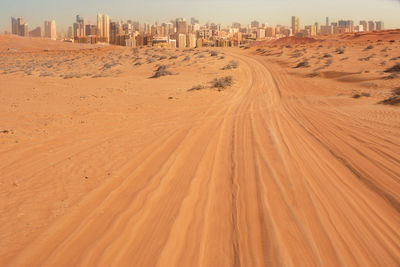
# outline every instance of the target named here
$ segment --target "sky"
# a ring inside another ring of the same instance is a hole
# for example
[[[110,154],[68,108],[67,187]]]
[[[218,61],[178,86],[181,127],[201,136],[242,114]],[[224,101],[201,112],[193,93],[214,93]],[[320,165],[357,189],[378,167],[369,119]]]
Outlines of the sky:
[[[273,0],[67,0],[0,0],[0,31],[10,30],[11,16],[22,16],[29,25],[30,29],[43,25],[44,20],[56,20],[57,30],[66,30],[74,21],[77,14],[81,15],[92,23],[96,23],[96,13],[103,13],[109,15],[112,20],[131,20],[150,23],[159,22],[165,22],[178,17],[182,17],[188,20],[192,17],[196,17],[201,23],[212,22],[230,26],[232,22],[239,22],[246,25],[255,20],[272,25],[290,25],[292,15],[300,16],[300,22],[302,26],[317,22],[324,23],[326,16],[330,17],[330,21],[336,21],[340,19],[352,19],[358,24],[359,20],[383,20],[386,28],[400,28],[400,0]]]

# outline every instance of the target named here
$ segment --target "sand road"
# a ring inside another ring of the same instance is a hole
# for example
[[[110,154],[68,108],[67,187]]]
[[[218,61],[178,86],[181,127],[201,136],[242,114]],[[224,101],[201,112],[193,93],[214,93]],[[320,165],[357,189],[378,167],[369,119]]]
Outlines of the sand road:
[[[201,112],[182,114],[185,118],[168,125],[168,115],[163,116],[164,126],[158,137],[148,141],[139,152],[122,154],[109,152],[107,160],[118,165],[117,178],[109,180],[85,196],[76,207],[53,223],[2,265],[19,266],[288,266],[398,266],[400,259],[400,114],[397,108],[366,105],[341,105],[336,99],[322,96],[319,88],[301,82],[260,57],[233,50],[226,52],[240,62],[241,70],[237,77],[240,87],[228,97],[214,100]],[[73,142],[66,137],[58,142],[49,142],[35,149],[55,152],[27,164],[27,170],[34,170],[36,166],[50,164],[50,157],[62,161],[74,152],[93,151],[106,141],[127,143],[132,127],[105,134],[94,130],[76,138],[87,139],[86,143]],[[67,173],[75,171],[72,165],[59,171]],[[1,164],[3,168],[12,163],[11,159]]]

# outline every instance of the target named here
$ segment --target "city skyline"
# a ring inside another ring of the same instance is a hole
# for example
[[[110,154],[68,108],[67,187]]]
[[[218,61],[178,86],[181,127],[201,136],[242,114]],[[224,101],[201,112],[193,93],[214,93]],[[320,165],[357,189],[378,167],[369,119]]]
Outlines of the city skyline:
[[[109,15],[111,20],[132,20],[151,23],[158,22],[165,22],[177,17],[183,17],[189,20],[191,16],[198,18],[202,24],[210,22],[226,25],[231,25],[234,21],[246,25],[255,20],[272,25],[280,24],[289,26],[291,23],[290,18],[294,15],[301,18],[301,26],[318,22],[323,24],[327,15],[331,20],[350,19],[355,21],[366,20],[385,20],[385,28],[400,28],[400,20],[397,15],[400,10],[400,0],[387,0],[383,1],[373,0],[354,0],[350,3],[342,0],[333,2],[325,1],[306,0],[300,5],[291,0],[278,1],[274,0],[268,1],[253,0],[248,2],[223,0],[215,1],[186,1],[176,0],[168,3],[155,0],[150,3],[139,3],[122,0],[115,0],[112,7],[104,1],[85,1],[84,3],[72,0],[67,3],[56,3],[46,0],[41,0],[34,3],[26,1],[15,1],[5,0],[0,11],[0,32],[9,31],[11,25],[9,16],[22,17],[28,22],[30,29],[43,25],[43,20],[56,20],[59,31],[67,31],[67,28],[73,24],[75,15],[80,14],[90,22],[96,23],[97,13],[104,13]],[[354,7],[358,7],[358,12],[354,12]],[[39,6],[41,10],[33,13]],[[179,8],[170,8],[179,4]],[[258,6],[266,6],[264,10]],[[229,6],[229,14],[225,11]],[[309,8],[312,4],[313,9]]]

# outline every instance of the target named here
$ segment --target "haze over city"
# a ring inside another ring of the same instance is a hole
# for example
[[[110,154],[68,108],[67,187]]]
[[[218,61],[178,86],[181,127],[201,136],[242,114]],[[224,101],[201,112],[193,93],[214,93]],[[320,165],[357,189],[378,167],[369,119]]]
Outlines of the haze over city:
[[[152,1],[138,1],[116,0],[112,5],[107,1],[103,0],[97,1],[80,1],[76,0],[66,1],[59,1],[41,0],[35,1],[21,0],[17,1],[9,0],[2,0],[0,14],[0,31],[9,30],[10,23],[8,18],[12,16],[23,17],[30,22],[30,27],[42,26],[44,20],[55,20],[60,30],[66,31],[68,26],[73,22],[74,14],[80,14],[89,20],[96,21],[96,13],[104,13],[116,20],[134,20],[149,23],[153,23],[157,21],[161,23],[177,17],[183,17],[187,18],[194,17],[198,18],[202,23],[211,22],[229,25],[235,21],[246,24],[253,20],[258,20],[264,23],[286,25],[290,23],[287,18],[295,14],[302,18],[303,23],[308,24],[316,22],[322,23],[327,15],[333,20],[348,19],[356,21],[363,19],[370,20],[384,20],[387,28],[400,28],[400,21],[398,14],[400,10],[400,1],[394,0],[347,0],[329,1],[307,0],[303,1],[291,0],[259,0],[241,1],[237,0],[199,1],[185,1],[181,0],[165,1],[158,0]]]
[[[55,267],[87,266],[178,267],[365,267],[399,267],[400,257],[400,1],[385,0],[343,1],[290,0],[210,1],[165,1],[157,0],[135,1],[54,1],[1,0],[0,12],[0,267],[34,266]]]

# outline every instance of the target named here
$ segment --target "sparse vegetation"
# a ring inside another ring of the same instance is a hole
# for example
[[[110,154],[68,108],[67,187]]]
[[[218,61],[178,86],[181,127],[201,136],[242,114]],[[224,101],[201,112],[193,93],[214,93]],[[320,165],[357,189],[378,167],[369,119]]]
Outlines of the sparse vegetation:
[[[211,51],[210,54],[210,56],[217,56],[220,54],[216,51]]]
[[[211,87],[216,88],[220,91],[224,89],[233,85],[233,77],[231,76],[224,76],[226,77],[216,78],[211,82]]]
[[[400,71],[400,63],[396,63],[395,65],[383,71],[386,73],[399,73]]]
[[[374,48],[374,46],[370,45],[368,46],[363,50],[365,51],[370,50]]]
[[[192,91],[199,90],[207,88],[206,86],[199,84],[200,85],[196,85],[194,86],[190,89],[187,91]]]
[[[159,66],[158,66],[155,72],[151,78],[158,78],[163,76],[172,75],[174,74],[172,72],[168,70],[168,66],[166,65],[161,65]]]
[[[353,98],[357,99],[361,97],[362,96],[358,93],[354,94],[353,94],[352,98]]]
[[[335,52],[338,54],[344,54],[344,49],[339,47],[340,48],[336,48]]]
[[[227,65],[222,68],[222,70],[227,70],[234,69],[238,68],[238,62],[237,62],[233,60],[231,61],[227,64]]]
[[[294,68],[301,68],[310,67],[310,66],[309,62],[305,60],[306,61],[303,61],[297,64]]]

